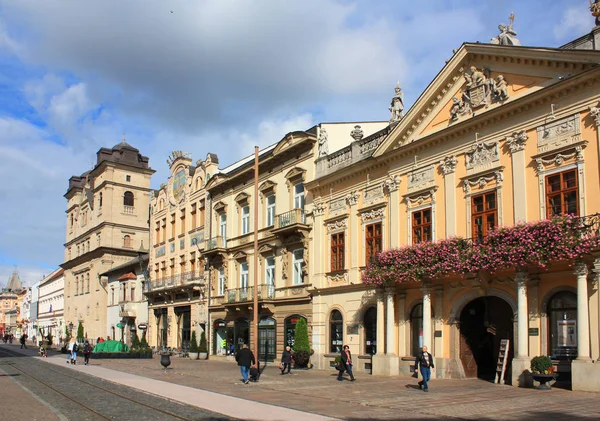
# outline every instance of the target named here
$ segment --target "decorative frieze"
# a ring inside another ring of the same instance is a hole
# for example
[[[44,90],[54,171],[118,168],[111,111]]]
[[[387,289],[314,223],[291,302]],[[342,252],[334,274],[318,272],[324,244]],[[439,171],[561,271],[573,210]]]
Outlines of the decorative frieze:
[[[537,129],[538,143],[538,153],[543,153],[561,148],[581,141],[580,114],[576,114],[571,116],[548,123],[538,127]]]
[[[589,109],[590,114],[593,119],[594,117],[594,122],[597,127],[599,127],[600,125],[600,103],[599,103],[595,106],[590,106]]]
[[[435,193],[438,187],[436,187],[417,195],[413,196],[405,196],[405,200],[409,209],[415,206],[419,206],[423,205],[426,201],[430,201],[433,205],[435,202]]]
[[[354,191],[349,193],[345,196],[346,201],[350,207],[351,206],[356,205],[360,196],[360,194],[358,191]]]
[[[326,276],[329,285],[336,284],[347,284],[348,282],[348,274],[345,270],[344,272],[339,272],[328,274]]]
[[[510,136],[506,138],[506,143],[509,148],[511,153],[513,153],[524,150],[526,142],[528,139],[528,134],[524,130],[518,131],[520,132],[515,132]]]
[[[322,216],[325,212],[326,207],[325,203],[321,202],[318,202],[314,204],[313,212],[315,216]]]
[[[382,208],[375,209],[365,212],[361,213],[361,219],[363,223],[369,221],[377,219],[383,218],[385,214],[385,207],[380,207]]]
[[[341,197],[341,198],[334,199],[329,202],[329,212],[332,213],[338,213],[345,210],[346,206],[346,201],[345,197]]]
[[[434,165],[429,166],[424,168],[417,169],[412,171],[408,174],[408,191],[414,191],[422,189],[427,187],[434,182]]]
[[[326,225],[328,231],[333,231],[337,230],[346,229],[347,227],[347,220],[346,218],[331,222]]]
[[[502,186],[503,178],[502,168],[488,175],[483,176],[470,179],[465,179],[463,182],[463,189],[466,194],[470,194],[471,187],[479,186],[481,188],[485,187],[489,183],[495,180],[497,186]]]
[[[574,149],[572,153],[556,153],[553,157],[549,158],[540,157],[535,159],[537,165],[536,169],[538,173],[545,171],[545,167],[549,165],[554,165],[559,166],[563,164],[567,160],[574,158],[578,162],[583,162],[584,158],[583,151],[583,145],[577,145]]]
[[[399,187],[401,180],[399,176],[395,175],[383,181],[383,185],[387,190],[390,193],[397,190]]]
[[[499,162],[500,156],[499,150],[497,142],[476,142],[465,155],[466,159],[466,166],[468,171],[473,172],[478,172],[490,168],[498,162]]]
[[[456,166],[458,162],[457,158],[453,155],[451,156],[445,157],[439,164],[444,176],[446,176],[450,174],[455,172]]]
[[[374,203],[380,201],[384,199],[384,187],[383,183],[379,184],[376,184],[365,188],[363,193],[364,197],[363,201],[364,205]]]

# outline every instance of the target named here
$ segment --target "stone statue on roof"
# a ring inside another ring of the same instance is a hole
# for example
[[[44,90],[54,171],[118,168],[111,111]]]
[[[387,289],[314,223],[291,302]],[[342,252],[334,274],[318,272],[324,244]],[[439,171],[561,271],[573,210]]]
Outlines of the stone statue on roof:
[[[398,123],[403,116],[404,105],[403,102],[404,96],[401,88],[398,82],[395,88],[395,94],[391,102],[389,109],[391,113],[390,124],[394,124]]]
[[[328,135],[326,129],[321,127],[318,140],[318,157],[328,156]]]
[[[517,34],[513,28],[514,17],[515,17],[513,12],[509,17],[509,25],[501,24],[498,27],[500,33],[496,37],[491,39],[489,43],[499,45],[504,45],[521,46],[520,41],[516,38]]]
[[[595,1],[590,0],[590,10],[592,15],[596,18],[595,21],[596,26],[600,26],[600,0],[593,0]]]

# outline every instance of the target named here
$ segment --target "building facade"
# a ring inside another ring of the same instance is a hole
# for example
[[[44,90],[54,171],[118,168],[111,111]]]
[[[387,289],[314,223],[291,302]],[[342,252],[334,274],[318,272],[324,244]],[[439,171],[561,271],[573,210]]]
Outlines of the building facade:
[[[17,335],[17,323],[20,310],[20,297],[22,296],[23,290],[22,284],[16,268],[15,270],[11,275],[5,288],[0,291],[0,332],[3,334],[8,334]]]
[[[39,295],[39,291],[40,281],[38,281],[32,285],[31,290],[31,295],[30,320],[29,328],[27,333],[28,337],[32,339],[37,338],[38,332],[38,321],[37,323],[38,315]]]
[[[527,374],[532,356],[551,355],[559,373],[559,380],[579,390],[600,390],[599,364],[591,363],[600,357],[598,277],[600,262],[591,256],[583,261],[554,262],[543,269],[507,269],[494,273],[451,274],[407,283],[393,282],[380,289],[362,283],[362,273],[373,257],[383,250],[458,237],[482,242],[495,228],[536,221],[563,214],[586,216],[600,212],[599,189],[600,53],[589,48],[600,31],[597,26],[594,33],[560,49],[522,47],[514,45],[463,44],[403,117],[391,123],[388,131],[366,155],[353,148],[318,158],[316,180],[306,184],[315,204],[310,273],[313,286],[313,362],[319,367],[331,367],[342,343],[350,345],[359,370],[373,370],[373,374],[408,375],[413,371],[415,353],[425,344],[436,358],[437,377],[458,378],[473,377],[494,378],[502,338],[510,340],[505,382],[524,386],[532,382]]]
[[[149,263],[150,280],[145,293],[147,297],[149,309],[147,339],[150,346],[185,350],[189,347],[192,331],[196,331],[197,339],[208,324],[207,295],[205,284],[205,267],[202,252],[205,242],[206,208],[206,183],[218,170],[218,157],[214,154],[208,154],[205,160],[198,160],[194,166],[189,155],[179,151],[174,151],[167,161],[171,174],[166,183],[162,183],[159,190],[154,192],[152,202],[150,220],[152,246],[150,250]]]
[[[53,339],[53,345],[57,345],[66,337],[66,325],[64,315],[65,298],[64,291],[65,280],[64,273],[64,269],[58,268],[39,282],[39,287],[37,329],[39,333],[39,339],[51,335]]]
[[[79,322],[83,324],[86,338],[104,337],[111,334],[106,324],[108,291],[99,274],[135,258],[140,248],[149,245],[148,223],[150,196],[150,179],[154,171],[149,166],[149,159],[124,141],[111,149],[101,148],[97,153],[97,160],[93,170],[70,178],[68,192],[64,195],[67,200],[67,213],[65,252],[63,267],[65,280],[65,324],[77,327]]]
[[[144,294],[147,288],[146,280],[148,264],[148,254],[140,252],[138,257],[130,261],[101,274],[101,278],[106,277],[107,288],[109,292],[107,312],[107,326],[110,332],[111,339],[122,341],[131,346],[133,337],[138,333],[139,340],[147,330],[148,316],[148,309],[147,300]]]

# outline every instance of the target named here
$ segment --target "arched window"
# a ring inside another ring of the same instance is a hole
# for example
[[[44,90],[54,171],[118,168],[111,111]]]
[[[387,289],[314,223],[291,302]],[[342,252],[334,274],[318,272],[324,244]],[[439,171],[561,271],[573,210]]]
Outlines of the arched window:
[[[343,341],[343,317],[340,311],[336,310],[331,312],[330,319],[330,353],[340,353],[342,349]]]
[[[577,298],[575,293],[568,291],[562,291],[553,295],[548,304],[547,313],[549,317],[549,349],[553,357],[570,357],[575,358],[577,354]]]
[[[126,248],[132,248],[132,240],[130,236],[129,235],[125,235],[123,239],[123,247]]]
[[[423,345],[423,308],[422,303],[418,304],[412,309],[410,317],[411,327],[411,351],[413,356],[416,356],[419,352]]]
[[[365,354],[372,355],[376,353],[377,337],[377,311],[375,307],[370,307],[365,313],[363,322],[364,326],[365,336]]]
[[[133,207],[134,205],[134,196],[132,192],[130,191],[126,191],[124,194],[124,206],[129,206]]]

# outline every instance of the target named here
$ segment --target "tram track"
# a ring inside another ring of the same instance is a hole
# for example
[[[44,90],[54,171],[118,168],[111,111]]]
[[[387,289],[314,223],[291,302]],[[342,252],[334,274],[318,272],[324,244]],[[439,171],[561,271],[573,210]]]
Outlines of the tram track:
[[[96,390],[104,392],[124,400],[132,404],[138,405],[155,412],[172,418],[178,420],[190,421],[194,419],[181,416],[177,414],[140,401],[124,395],[118,392],[82,379],[78,376],[74,376],[67,373],[63,370],[57,370],[52,368],[48,365],[43,369],[59,377],[62,377],[83,384]],[[104,420],[113,420],[116,418],[111,418],[99,411],[75,398],[68,393],[65,393],[50,383],[41,379],[24,369],[15,361],[2,364],[11,367],[28,378],[33,380],[48,389],[80,407]],[[21,354],[5,348],[0,348],[0,356],[20,358],[25,357]],[[139,391],[135,391],[152,397],[154,395]],[[219,417],[220,421],[226,417]]]

